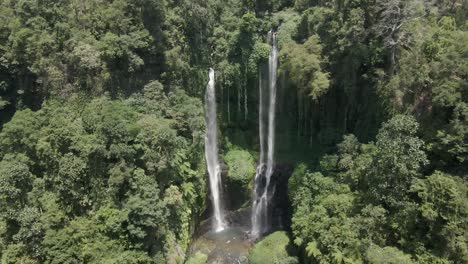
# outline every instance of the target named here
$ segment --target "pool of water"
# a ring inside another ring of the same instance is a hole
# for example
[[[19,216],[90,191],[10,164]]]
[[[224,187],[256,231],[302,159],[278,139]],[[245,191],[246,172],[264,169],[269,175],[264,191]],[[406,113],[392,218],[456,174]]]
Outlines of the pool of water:
[[[248,252],[252,245],[251,241],[249,241],[247,234],[248,229],[243,227],[230,227],[218,232],[210,231],[200,236],[192,242],[189,252],[190,255],[195,255],[198,251],[208,256],[208,263],[224,263],[233,263],[244,264],[248,263]]]

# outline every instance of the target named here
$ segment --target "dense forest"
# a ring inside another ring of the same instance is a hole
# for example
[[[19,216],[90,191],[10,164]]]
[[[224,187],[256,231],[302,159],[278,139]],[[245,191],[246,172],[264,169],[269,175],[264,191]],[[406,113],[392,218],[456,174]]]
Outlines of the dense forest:
[[[234,263],[270,264],[321,263],[441,263],[468,263],[468,1],[460,0],[46,0],[0,0],[0,255],[2,264],[69,263],[213,263],[206,252],[189,252],[202,225],[211,215],[212,207],[204,150],[206,132],[204,102],[209,67],[215,69],[219,156],[223,169],[223,196],[227,212],[249,211],[259,153],[259,87],[272,48],[266,38],[269,31],[276,32],[278,51],[275,166],[275,196],[287,195],[277,206],[283,208],[282,221],[252,243],[249,256]]]

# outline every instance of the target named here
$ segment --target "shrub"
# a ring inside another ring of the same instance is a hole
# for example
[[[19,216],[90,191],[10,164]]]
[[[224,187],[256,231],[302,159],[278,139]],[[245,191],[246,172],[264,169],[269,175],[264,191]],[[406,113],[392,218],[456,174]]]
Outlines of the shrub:
[[[255,245],[251,250],[249,256],[249,262],[252,264],[260,264],[283,263],[298,263],[296,257],[289,256],[289,252],[292,246],[289,237],[285,231],[278,231],[273,233],[266,237]]]

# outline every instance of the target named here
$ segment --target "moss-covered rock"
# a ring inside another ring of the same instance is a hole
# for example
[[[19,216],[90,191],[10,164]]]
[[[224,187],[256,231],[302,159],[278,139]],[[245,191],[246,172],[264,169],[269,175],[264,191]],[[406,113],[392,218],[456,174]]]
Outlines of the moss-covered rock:
[[[290,242],[290,239],[285,231],[278,231],[273,233],[266,237],[255,245],[250,252],[249,257],[249,262],[252,264],[292,264],[299,263],[297,257],[293,256],[295,250],[293,246]]]
[[[251,184],[255,175],[255,162],[254,158],[248,151],[240,149],[232,149],[227,152],[224,156],[224,160],[228,168],[227,187],[228,197],[236,197],[229,202],[228,207],[231,209],[237,209],[250,201],[252,190]]]
[[[238,182],[244,185],[248,185],[248,183],[252,180],[255,173],[255,163],[254,158],[248,151],[239,149],[235,149],[227,152],[224,158],[229,170],[229,176],[230,180]]]

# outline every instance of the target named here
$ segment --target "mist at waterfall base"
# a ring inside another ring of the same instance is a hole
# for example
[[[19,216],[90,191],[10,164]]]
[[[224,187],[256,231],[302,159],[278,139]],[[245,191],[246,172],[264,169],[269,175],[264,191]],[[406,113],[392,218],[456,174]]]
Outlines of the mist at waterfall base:
[[[251,237],[256,238],[267,232],[270,227],[270,202],[275,190],[275,186],[271,184],[271,176],[273,175],[274,165],[275,131],[276,90],[278,58],[278,50],[276,44],[276,33],[270,31],[268,35],[268,39],[271,45],[271,49],[268,64],[268,108],[265,109],[264,96],[264,74],[260,68],[259,75],[259,127],[260,155],[255,177],[252,209],[251,222]],[[266,152],[265,156],[265,132],[267,132]],[[266,121],[265,110],[269,112]],[[268,131],[265,131],[265,127],[267,127]],[[267,120],[267,126],[265,123]]]
[[[213,222],[213,227],[216,232],[222,231],[225,227],[222,210],[221,187],[221,175],[220,164],[218,158],[218,153],[217,116],[216,107],[215,84],[215,72],[211,67],[209,70],[209,81],[206,88],[205,99],[206,132],[205,141],[205,154],[207,165],[213,209],[214,213]]]

